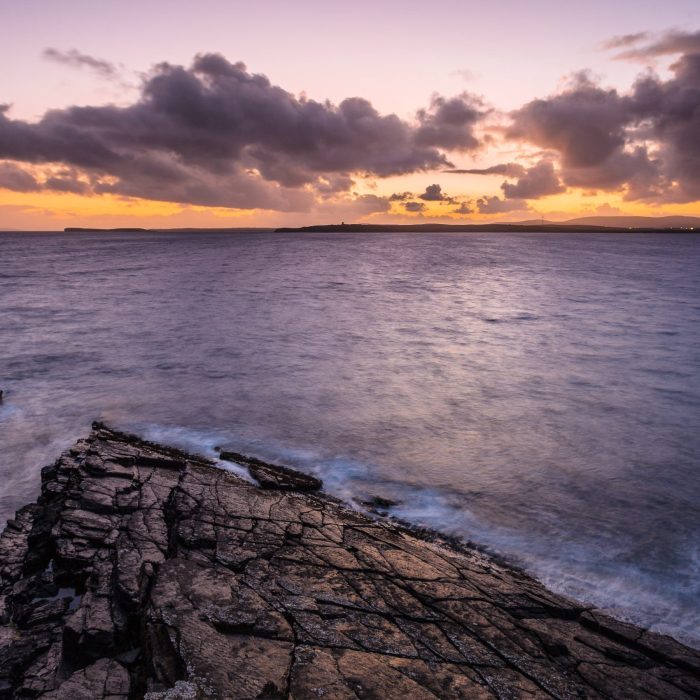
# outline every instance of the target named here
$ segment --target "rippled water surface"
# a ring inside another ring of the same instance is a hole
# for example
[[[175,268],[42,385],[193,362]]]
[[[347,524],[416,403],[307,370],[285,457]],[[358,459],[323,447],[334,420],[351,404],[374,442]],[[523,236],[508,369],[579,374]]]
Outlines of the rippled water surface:
[[[401,501],[394,515],[464,536],[512,558],[554,588],[700,646],[700,236],[671,234],[174,234],[0,234],[0,386],[7,396],[0,410],[0,520],[37,495],[40,468],[87,431],[93,418],[206,453],[219,444],[318,473],[331,491],[348,499],[379,495]]]

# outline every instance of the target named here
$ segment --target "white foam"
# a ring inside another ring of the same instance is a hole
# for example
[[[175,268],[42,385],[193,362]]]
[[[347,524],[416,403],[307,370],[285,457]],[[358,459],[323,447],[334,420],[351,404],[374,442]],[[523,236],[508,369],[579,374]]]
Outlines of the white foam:
[[[464,497],[436,489],[377,479],[377,470],[362,462],[342,457],[321,459],[317,451],[300,448],[281,448],[268,444],[262,449],[254,449],[221,432],[151,424],[131,427],[134,431],[150,440],[166,443],[212,458],[216,465],[254,484],[244,465],[218,459],[217,445],[232,445],[236,450],[273,462],[287,463],[322,478],[325,491],[360,510],[365,510],[361,503],[375,494],[398,501],[399,505],[389,508],[390,514],[413,524],[473,541],[521,566],[552,590],[603,610],[617,618],[672,636],[689,645],[700,649],[700,610],[691,602],[694,589],[686,591],[688,602],[684,603],[682,592],[671,595],[666,581],[602,556],[602,552],[566,540],[553,549],[551,541],[536,538],[534,534],[517,532],[481,520],[468,508]],[[692,580],[700,579],[700,545],[688,551],[688,571]]]

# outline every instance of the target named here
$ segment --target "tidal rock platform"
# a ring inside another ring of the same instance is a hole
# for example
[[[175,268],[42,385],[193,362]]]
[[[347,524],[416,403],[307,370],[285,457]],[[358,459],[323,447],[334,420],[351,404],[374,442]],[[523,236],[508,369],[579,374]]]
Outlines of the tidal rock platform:
[[[254,460],[248,465],[262,477],[264,489],[216,466],[210,460],[150,443],[95,423],[91,434],[42,471],[42,490],[37,502],[20,509],[0,539],[0,698],[41,698],[45,700],[204,699],[346,699],[409,700],[465,698],[700,698],[700,653],[675,641],[620,622],[554,594],[526,574],[502,565],[481,552],[369,517],[316,490],[314,483]]]

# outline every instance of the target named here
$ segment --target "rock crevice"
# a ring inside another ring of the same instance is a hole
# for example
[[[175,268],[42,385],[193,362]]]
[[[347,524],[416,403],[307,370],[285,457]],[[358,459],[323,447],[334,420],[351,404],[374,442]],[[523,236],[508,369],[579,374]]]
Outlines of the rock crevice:
[[[371,519],[320,493],[318,480],[238,455],[228,456],[248,466],[259,487],[215,467],[209,460],[135,438],[95,423],[91,434],[42,471],[42,495],[8,522],[0,543],[0,698],[71,699],[283,698],[293,700],[309,698],[685,698],[700,697],[700,654],[672,640],[617,621],[551,593],[533,579],[478,552]]]

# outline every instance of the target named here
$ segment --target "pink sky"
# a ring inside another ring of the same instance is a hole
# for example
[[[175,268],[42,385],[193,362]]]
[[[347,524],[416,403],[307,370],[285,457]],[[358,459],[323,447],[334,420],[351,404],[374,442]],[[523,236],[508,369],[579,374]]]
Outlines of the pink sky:
[[[662,82],[675,78],[669,67],[682,54],[670,53],[633,60],[619,60],[602,45],[613,37],[648,32],[647,45],[672,30],[691,34],[700,28],[700,2],[689,0],[565,3],[548,0],[491,3],[438,0],[434,2],[295,2],[165,1],[104,3],[83,1],[2,0],[3,39],[0,50],[4,68],[0,83],[0,103],[12,105],[6,115],[15,122],[36,123],[48,110],[80,105],[98,106],[113,103],[127,108],[139,99],[142,77],[161,61],[188,67],[198,53],[217,53],[232,62],[244,61],[250,73],[266,75],[270,82],[294,95],[337,105],[347,97],[363,97],[382,115],[394,114],[409,124],[436,94],[447,99],[466,91],[493,112],[476,127],[480,148],[451,151],[442,144],[438,146],[458,169],[474,169],[512,161],[529,168],[538,164],[543,149],[557,176],[563,177],[561,189],[525,202],[514,218],[528,218],[528,212],[559,214],[590,213],[605,207],[631,213],[700,212],[696,201],[685,196],[631,198],[629,181],[616,181],[614,187],[581,186],[582,174],[566,172],[566,156],[555,143],[528,133],[524,140],[499,139],[498,126],[508,127],[508,113],[535,99],[562,93],[567,76],[585,68],[600,87],[615,88],[621,96],[629,93],[636,78],[652,66]],[[437,218],[451,214],[444,207],[418,197],[430,184],[438,184],[458,203],[503,196],[502,177],[475,175],[445,175],[440,168],[420,168],[405,174],[342,172],[354,182],[340,198],[310,210],[222,207],[201,206],[195,201],[130,197],[118,203],[111,194],[64,192],[0,188],[0,227],[33,227],[43,220],[63,224],[82,218],[95,221],[163,217],[176,221],[216,222],[225,225],[236,217],[246,223],[304,222],[322,215],[364,215],[386,220],[411,214],[393,203],[390,210],[364,213],[349,202],[359,196],[387,197],[410,191],[416,204],[426,204],[418,216]],[[65,164],[44,156],[27,160],[8,149],[0,155],[11,168],[22,168],[41,184]],[[115,66],[114,75],[45,56],[50,47],[65,59],[72,50]],[[630,124],[624,124],[627,153],[635,148]],[[111,177],[115,174],[90,172],[85,178]],[[654,144],[648,152],[656,159]]]

